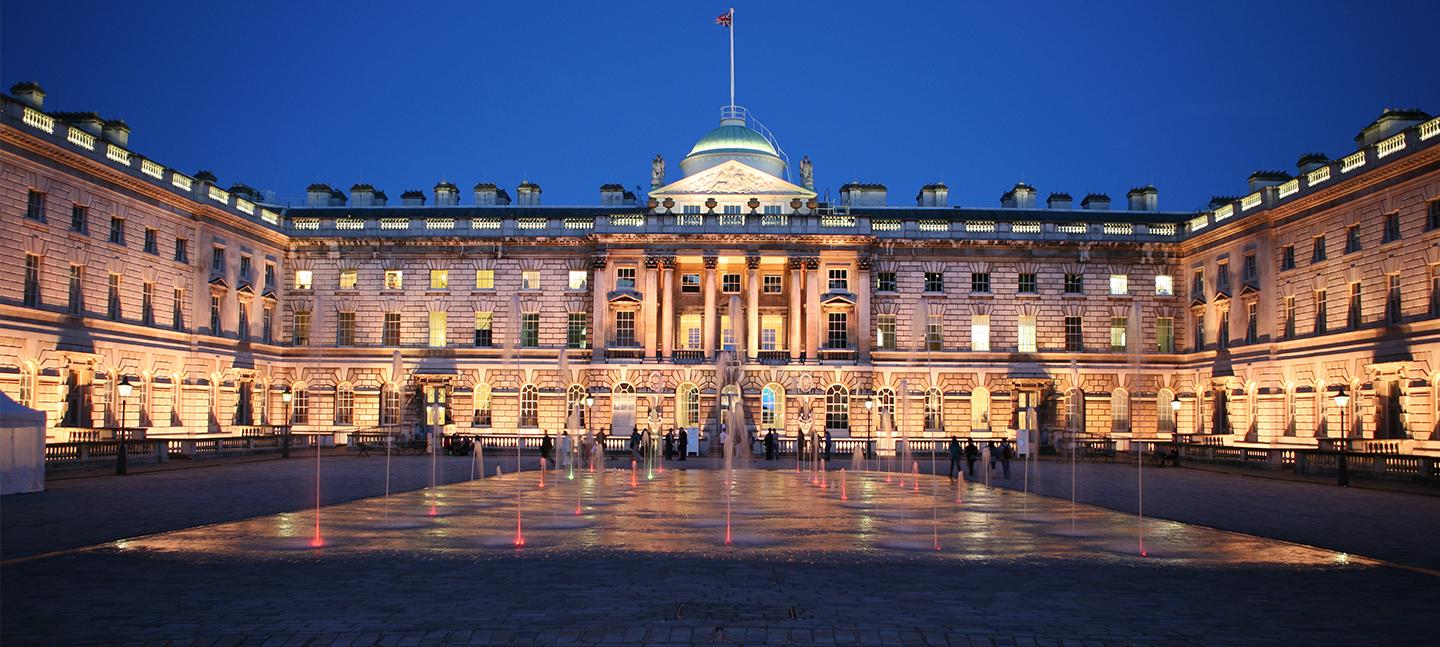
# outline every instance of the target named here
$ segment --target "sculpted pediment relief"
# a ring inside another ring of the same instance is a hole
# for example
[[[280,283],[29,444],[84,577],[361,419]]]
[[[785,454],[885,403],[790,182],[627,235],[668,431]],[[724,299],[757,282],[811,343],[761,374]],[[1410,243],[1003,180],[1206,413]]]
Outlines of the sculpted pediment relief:
[[[650,196],[705,195],[774,195],[793,196],[807,199],[816,196],[814,192],[754,169],[740,162],[731,160],[690,177],[682,179],[652,191]]]

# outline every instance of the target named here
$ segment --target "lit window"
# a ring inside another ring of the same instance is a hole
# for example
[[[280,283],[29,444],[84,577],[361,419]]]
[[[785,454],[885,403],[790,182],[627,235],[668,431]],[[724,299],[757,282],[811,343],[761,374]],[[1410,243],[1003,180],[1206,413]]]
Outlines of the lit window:
[[[357,283],[358,271],[353,269],[340,270],[339,281],[339,289],[354,289]]]
[[[403,272],[399,270],[386,270],[384,277],[384,288],[388,290],[398,290],[403,289]]]
[[[980,351],[985,352],[990,350],[990,316],[987,314],[975,314],[971,316],[971,349],[975,351]]]
[[[1127,348],[1127,341],[1128,317],[1112,317],[1110,336],[1111,350],[1117,352],[1125,351]]]
[[[1110,277],[1110,295],[1124,295],[1128,294],[1128,275],[1120,274],[1112,274]]]
[[[689,314],[681,316],[680,329],[680,337],[677,342],[682,350],[702,350],[702,315],[696,314]]]
[[[1018,318],[1018,351],[1030,353],[1036,352],[1036,318],[1032,315],[1023,315]]]
[[[446,335],[447,313],[443,311],[431,311],[428,320],[429,344],[432,347],[444,347],[446,344]]]
[[[448,289],[448,280],[449,274],[448,270],[440,269],[433,269],[429,271],[430,285],[430,289],[435,290],[439,290]]]
[[[487,311],[476,311],[474,314],[474,346],[486,348],[493,346],[493,312]]]
[[[568,276],[568,289],[573,290],[586,290],[588,287],[588,272],[584,270],[570,270]]]
[[[876,321],[876,335],[878,348],[882,350],[893,350],[897,348],[896,330],[897,324],[897,317],[893,314],[878,314]]]
[[[297,270],[295,273],[295,288],[298,290],[308,290],[312,289],[313,273],[311,270]]]
[[[522,289],[531,290],[537,290],[541,289],[541,273],[537,270],[524,270],[522,273]]]
[[[494,289],[494,269],[477,269],[475,275],[475,289],[480,290],[487,290]]]
[[[943,316],[938,314],[931,314],[927,316],[926,329],[926,351],[939,351],[943,350]]]
[[[1155,294],[1158,296],[1171,296],[1174,294],[1173,281],[1173,277],[1169,275],[1155,275]]]
[[[1157,352],[1168,353],[1174,352],[1173,318],[1167,317],[1162,317],[1156,319]]]

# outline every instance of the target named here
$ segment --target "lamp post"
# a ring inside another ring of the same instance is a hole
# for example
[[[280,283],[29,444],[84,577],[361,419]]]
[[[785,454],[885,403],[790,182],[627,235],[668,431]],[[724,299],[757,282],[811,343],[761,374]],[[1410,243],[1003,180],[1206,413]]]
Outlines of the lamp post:
[[[587,394],[583,401],[584,413],[584,426],[588,436],[591,436],[591,422],[593,415],[594,397]],[[593,459],[593,451],[591,456],[586,456],[580,457],[588,463]],[[574,446],[581,447],[578,441]],[[601,452],[603,457],[603,446]]]
[[[128,473],[128,450],[125,426],[127,398],[131,395],[134,386],[127,375],[122,380],[117,387],[117,392],[119,396],[121,407],[121,414],[116,432],[118,444],[117,451],[116,475],[124,475]]]
[[[1174,446],[1174,466],[1179,467],[1179,425],[1178,418],[1181,407],[1181,404],[1177,394],[1170,402],[1170,407],[1172,411],[1172,443]]]
[[[290,457],[292,421],[290,417],[290,404],[294,395],[288,385],[283,388],[281,395],[282,402],[285,404],[285,422],[282,434],[282,459],[287,459]]]
[[[1348,473],[1347,452],[1350,440],[1346,434],[1345,425],[1346,410],[1349,400],[1349,396],[1342,388],[1333,399],[1340,411],[1341,420],[1340,429],[1341,442],[1337,445],[1338,449],[1337,468],[1337,484],[1341,486],[1348,486]]]
[[[871,414],[874,404],[873,399],[866,398],[863,404],[867,412],[866,420],[867,430],[863,454],[867,459],[872,458],[872,436],[874,424]]]

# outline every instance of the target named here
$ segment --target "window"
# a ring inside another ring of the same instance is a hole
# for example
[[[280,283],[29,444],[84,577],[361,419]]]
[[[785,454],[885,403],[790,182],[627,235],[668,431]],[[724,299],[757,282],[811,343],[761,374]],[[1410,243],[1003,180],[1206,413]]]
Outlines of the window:
[[[944,292],[944,282],[943,273],[937,272],[924,272],[924,288],[925,292],[936,293]]]
[[[144,282],[142,285],[142,306],[141,321],[145,326],[153,325],[154,320],[153,315],[154,282]]]
[[[722,292],[728,294],[738,294],[741,290],[741,278],[740,274],[724,274],[722,277]]]
[[[78,204],[72,206],[72,215],[70,227],[71,231],[83,234],[88,232],[88,208]]]
[[[538,390],[536,386],[532,384],[526,384],[521,388],[520,399],[519,426],[524,427],[538,427]]]
[[[248,281],[251,278],[253,269],[253,263],[251,257],[243,254],[240,258],[239,275],[240,279]]]
[[[1173,318],[1167,317],[1161,317],[1156,319],[1157,352],[1166,353],[1170,353],[1174,352]]]
[[[173,291],[172,308],[172,329],[179,331],[184,329],[183,308],[183,301],[184,293],[183,289],[176,289]]]
[[[389,290],[399,290],[403,289],[403,271],[399,270],[386,270],[384,274],[384,289]]]
[[[110,223],[110,228],[109,243],[120,245],[125,245],[125,219],[118,217],[112,217]]]
[[[1109,293],[1113,296],[1128,295],[1128,275],[1122,274],[1111,274],[1109,281]]]
[[[342,290],[348,290],[356,288],[358,276],[358,271],[354,269],[341,269],[339,276],[338,288]]]
[[[238,316],[237,332],[238,338],[242,341],[249,341],[250,337],[249,322],[248,316],[249,308],[248,302],[242,302],[238,304],[237,312]]]
[[[1346,228],[1346,239],[1344,253],[1347,254],[1360,251],[1362,247],[1360,238],[1359,225],[1351,225]]]
[[[1386,312],[1386,321],[1390,324],[1396,324],[1400,322],[1402,313],[1401,309],[1402,303],[1401,297],[1400,276],[1397,274],[1388,274],[1386,277],[1387,289]]]
[[[781,412],[784,397],[776,385],[767,385],[761,391],[761,426],[763,430],[775,430],[779,433],[783,433],[783,416]]]
[[[764,294],[781,294],[783,290],[783,277],[778,274],[764,274],[762,284],[762,290]]]
[[[971,273],[971,293],[989,293],[991,290],[990,277],[990,273]]]
[[[1128,317],[1112,317],[1110,329],[1110,347],[1113,352],[1122,352],[1127,350],[1128,346],[1127,342],[1128,322]]]
[[[1229,316],[1230,312],[1228,309],[1224,309],[1219,312],[1219,318],[1217,330],[1217,349],[1224,349],[1228,348],[1230,340],[1230,320]]]
[[[1030,353],[1036,352],[1036,317],[1032,315],[1021,315],[1018,319],[1018,351]]]
[[[336,401],[334,417],[334,423],[337,425],[348,425],[353,424],[354,400],[354,393],[352,388],[348,385],[342,385],[337,389],[336,396]]]
[[[1168,389],[1161,389],[1157,395],[1156,402],[1157,424],[1157,431],[1161,433],[1174,433],[1176,429],[1175,410],[1170,403],[1175,400],[1174,393]]]
[[[939,351],[943,350],[943,315],[939,314],[928,314],[926,325],[926,351]]]
[[[292,332],[292,345],[297,346],[304,346],[309,345],[311,316],[310,312],[298,311],[294,313],[294,318]]]
[[[337,315],[337,331],[336,346],[352,346],[355,342],[355,316],[354,312],[339,312]]]
[[[1231,294],[1230,274],[1228,266],[1228,262],[1221,262],[1217,264],[1216,289],[1218,293]]]
[[[401,315],[397,312],[386,312],[383,317],[381,345],[389,347],[395,347],[400,345],[400,327]]]
[[[271,263],[266,263],[265,267],[264,282],[264,286],[267,288],[274,288],[275,284],[275,265]]]
[[[541,290],[541,273],[537,270],[524,270],[522,273],[522,289],[529,290]],[[633,278],[631,282],[631,287],[633,287]]]
[[[188,263],[188,240],[183,238],[177,238],[175,242],[175,250],[174,261],[182,263]]]
[[[46,194],[35,190],[29,190],[27,197],[27,201],[26,218],[42,222],[46,221],[45,220]]]
[[[145,253],[158,254],[157,230],[150,228],[144,229],[143,250]]]
[[[395,425],[399,424],[400,407],[400,393],[395,385],[388,384],[383,386],[380,401],[380,410],[379,417],[381,425]]]
[[[307,389],[302,387],[294,390],[292,401],[291,420],[292,424],[299,425],[309,424],[310,400]]]
[[[429,346],[434,347],[444,347],[446,344],[447,312],[443,311],[431,311],[428,316],[428,338]]]
[[[567,389],[566,398],[566,416],[565,429],[587,429],[585,401],[588,395],[586,389],[580,385],[574,384]]]
[[[1065,340],[1065,347],[1067,351],[1077,352],[1082,351],[1084,346],[1083,337],[1082,317],[1076,316],[1068,316],[1064,318]]]
[[[589,347],[588,336],[588,313],[582,312],[568,314],[567,329],[567,347],[581,349]]]
[[[782,350],[779,340],[783,337],[784,325],[784,317],[777,315],[762,315],[761,320],[761,329],[760,350],[767,351]]]
[[[295,275],[295,290],[311,290],[313,286],[313,272],[310,270],[296,270]],[[342,273],[342,285],[343,283],[343,271]]]
[[[211,272],[217,274],[224,274],[226,270],[225,248],[217,246],[212,249],[212,259]]]
[[[441,290],[448,289],[449,285],[449,274],[448,270],[440,269],[431,269],[429,272],[429,288],[432,290]]]
[[[120,274],[109,274],[108,281],[107,308],[107,317],[113,321],[121,320]]]
[[[1243,257],[1242,274],[1242,282],[1253,286],[1258,284],[1258,268],[1255,254],[1247,254]]]
[[[937,388],[930,388],[926,393],[924,404],[924,430],[932,432],[938,432],[943,430],[943,393]]]
[[[1020,273],[1018,279],[1019,286],[1018,291],[1023,294],[1038,294],[1038,282],[1036,273]]]
[[[221,297],[217,295],[212,295],[210,302],[210,334],[217,336],[223,334],[223,329],[221,321],[222,304]]]
[[[1116,389],[1111,395],[1111,433],[1126,433],[1130,431],[1130,400],[1128,392],[1123,389]]]
[[[1173,276],[1162,274],[1155,276],[1155,295],[1160,296],[1173,296],[1174,292],[1174,287]]]
[[[1440,316],[1440,265],[1428,265],[1430,292],[1430,317]]]
[[[971,317],[971,350],[986,352],[990,351],[990,315],[986,314],[973,314]]]
[[[1283,334],[1286,339],[1293,339],[1295,336],[1295,325],[1296,313],[1295,298],[1292,296],[1286,296],[1283,303],[1284,313]]]
[[[481,383],[475,387],[473,395],[473,403],[472,426],[487,427],[492,424],[492,393],[490,385]]]
[[[1251,302],[1246,304],[1246,329],[1245,342],[1248,344],[1255,344],[1258,340],[1258,303]]]
[[[825,425],[826,430],[849,430],[849,394],[845,387],[837,384],[828,388],[826,396]]]
[[[71,265],[70,270],[68,292],[68,302],[67,311],[71,314],[77,315],[82,314],[84,306],[83,299],[83,267],[79,265]]]
[[[636,344],[635,315],[635,311],[619,311],[615,313],[615,344],[620,347],[634,347]]]
[[[990,428],[990,394],[987,388],[982,386],[974,389],[971,394],[971,431],[987,432]]]
[[[30,408],[35,408],[35,394],[37,387],[38,376],[35,372],[27,369],[22,369],[19,387],[18,402],[23,406]]]
[[[897,346],[896,332],[897,318],[895,314],[878,314],[876,318],[876,341],[878,349],[883,350],[895,350]]]
[[[1064,283],[1064,292],[1067,294],[1083,294],[1083,274],[1077,273],[1066,273]]]
[[[1325,238],[1323,235],[1314,237],[1313,242],[1312,263],[1318,263],[1326,260],[1326,247]]]
[[[26,254],[25,261],[23,296],[23,302],[25,306],[35,307],[40,305],[40,256],[33,254]]]
[[[848,338],[847,313],[843,312],[830,312],[827,318],[828,322],[827,331],[827,347],[833,349],[845,349],[849,347]]]
[[[265,305],[262,311],[262,339],[264,343],[269,344],[273,343],[274,308],[269,305]]]
[[[898,285],[896,272],[890,271],[882,271],[876,273],[876,290],[882,292],[893,292],[897,291]]]
[[[1440,229],[1440,200],[1432,200],[1427,203],[1426,230]]]
[[[531,348],[539,347],[539,313],[523,313],[520,318],[520,347]]]
[[[568,279],[567,288],[570,290],[582,291],[588,289],[588,272],[584,270],[570,270],[568,273]]]
[[[699,293],[701,290],[701,278],[699,274],[682,274],[681,279],[681,293]]]
[[[1193,273],[1192,279],[1191,298],[1203,301],[1205,296],[1204,275],[1203,269],[1196,269]]]
[[[676,342],[685,350],[702,350],[702,315],[696,314],[690,314],[681,316],[680,334],[681,338]]]
[[[474,343],[476,347],[488,348],[493,346],[493,312],[487,311],[476,311],[474,314]]]
[[[1387,243],[1399,240],[1400,236],[1400,224],[1398,212],[1393,212],[1384,215],[1382,238],[1382,243]]]
[[[1295,249],[1294,245],[1285,245],[1282,250],[1281,271],[1290,270],[1295,268]]]
[[[1350,291],[1347,315],[1347,324],[1350,329],[1358,329],[1361,325],[1363,318],[1361,308],[1362,304],[1361,297],[1361,283],[1358,281],[1350,284]]]
[[[828,275],[828,289],[831,291],[848,291],[848,270],[844,268],[830,268],[827,273]]]
[[[494,290],[494,269],[477,269],[475,272],[475,289],[480,290]]]
[[[636,285],[636,268],[632,266],[625,266],[616,268],[616,287],[619,289],[635,289]]]
[[[1327,330],[1328,326],[1327,305],[1327,295],[1326,290],[1319,290],[1315,292],[1316,306],[1316,316],[1314,328],[1316,334],[1324,334]]]
[[[683,428],[697,426],[700,421],[700,395],[699,388],[693,384],[687,383],[681,385],[677,390],[677,426]]]

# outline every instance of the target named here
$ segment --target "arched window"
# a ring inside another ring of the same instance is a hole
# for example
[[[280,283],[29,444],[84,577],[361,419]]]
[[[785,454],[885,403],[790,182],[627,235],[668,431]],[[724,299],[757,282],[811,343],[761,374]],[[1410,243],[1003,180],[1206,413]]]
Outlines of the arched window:
[[[380,410],[378,419],[381,425],[398,425],[400,413],[400,397],[398,385],[386,383],[382,388],[381,398],[379,402]]]
[[[677,426],[683,428],[697,426],[700,416],[700,392],[698,387],[691,383],[683,383],[676,390],[676,410]]]
[[[152,377],[147,373],[141,374],[140,383],[138,386],[138,405],[137,409],[139,418],[139,425],[147,427],[151,425],[151,413],[153,397],[152,389],[153,385]]]
[[[783,430],[785,426],[785,394],[782,386],[772,383],[763,388],[761,394],[761,423],[763,431],[774,429],[778,432]]]
[[[1172,403],[1176,398],[1172,390],[1162,389],[1157,394],[1156,403],[1157,431],[1160,433],[1171,434],[1175,432],[1176,426],[1175,410]]]
[[[897,429],[895,416],[896,400],[896,395],[894,390],[888,387],[884,387],[877,392],[877,424],[881,425],[879,429],[893,432]]]
[[[1085,431],[1084,416],[1084,393],[1078,388],[1072,388],[1066,394],[1066,429],[1071,433],[1079,433]]]
[[[526,384],[521,388],[520,397],[519,427],[538,427],[538,389],[532,384]]]
[[[353,389],[349,383],[343,383],[337,388],[334,421],[336,425],[348,425],[353,424],[354,416],[354,394]]]
[[[1111,395],[1111,433],[1125,433],[1130,431],[1130,400],[1128,392],[1122,388],[1116,388]]]
[[[472,396],[473,403],[472,426],[479,427],[489,427],[492,423],[491,407],[492,403],[491,386],[482,382],[474,388]]]
[[[28,408],[36,408],[37,374],[33,367],[27,363],[22,369],[20,380],[19,403]]]
[[[306,386],[302,384],[297,386],[293,387],[292,400],[292,424],[297,425],[301,425],[308,424],[309,420],[310,402],[310,395]]]
[[[1285,386],[1284,401],[1284,415],[1285,425],[1283,435],[1285,436],[1292,437],[1296,435],[1297,427],[1296,423],[1297,417],[1297,404],[1294,384],[1288,384]]]
[[[825,429],[830,430],[849,430],[849,392],[844,386],[837,384],[828,388],[826,395]]]
[[[239,380],[236,390],[236,400],[233,420],[236,425],[250,425],[254,423],[253,416],[253,383],[247,376]]]
[[[990,428],[990,392],[984,386],[974,388],[971,397],[971,430],[977,432],[988,432]]]
[[[583,429],[587,427],[586,417],[585,402],[588,393],[584,387],[578,384],[574,384],[567,389],[567,408],[566,429]]]
[[[927,432],[943,432],[943,394],[939,388],[933,387],[926,392],[924,407],[924,427]]]

